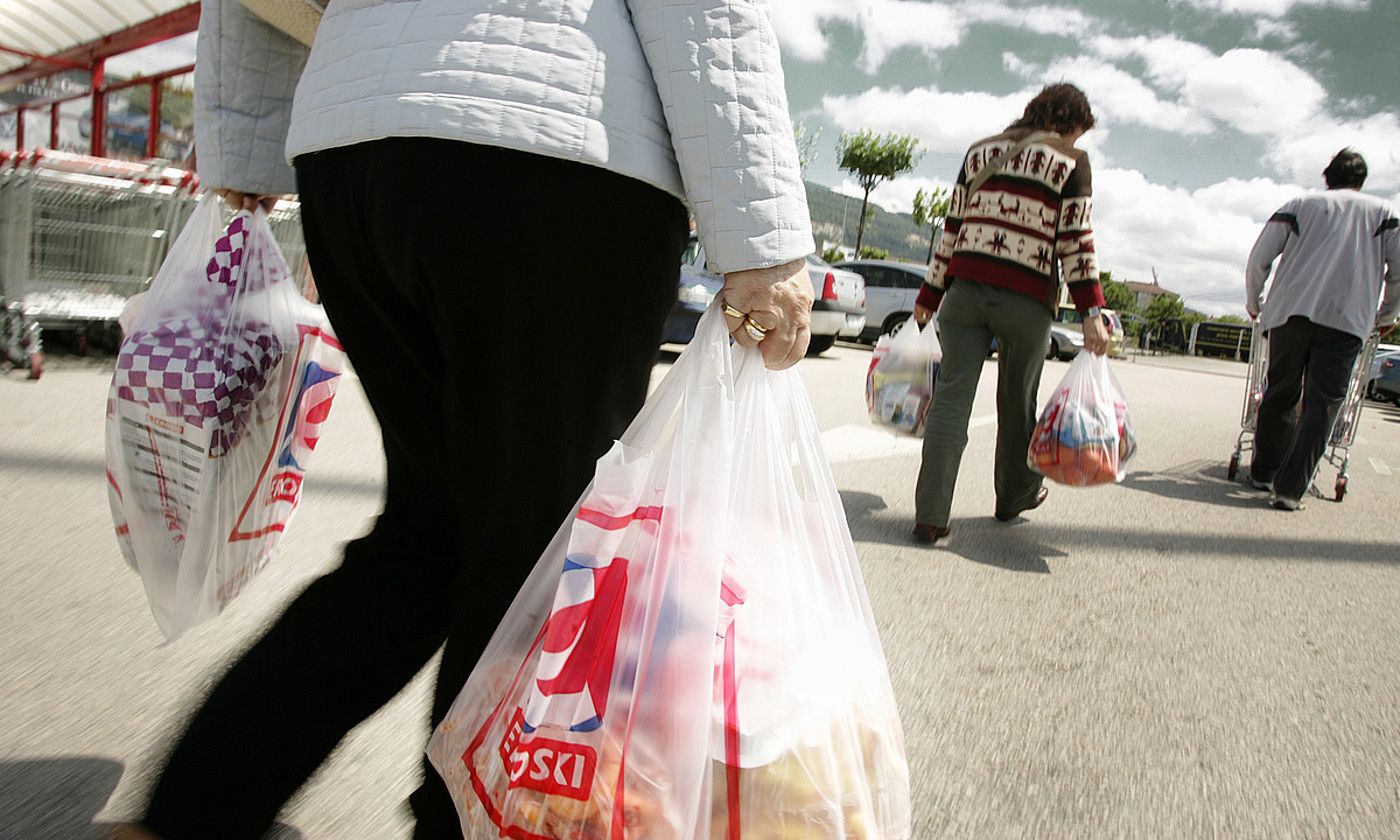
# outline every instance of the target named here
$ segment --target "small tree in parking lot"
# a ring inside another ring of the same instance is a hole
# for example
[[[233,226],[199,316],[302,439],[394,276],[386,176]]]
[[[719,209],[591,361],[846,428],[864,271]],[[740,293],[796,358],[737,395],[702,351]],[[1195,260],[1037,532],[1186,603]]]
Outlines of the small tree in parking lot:
[[[890,180],[912,169],[920,156],[918,152],[919,141],[915,136],[890,133],[878,136],[867,128],[854,135],[843,133],[838,144],[840,157],[839,168],[853,174],[864,191],[856,247],[858,254],[862,243],[870,192],[883,181]]]
[[[931,263],[939,229],[948,213],[951,197],[946,189],[939,187],[927,192],[921,188],[916,192],[913,203],[913,218],[916,224],[929,227],[929,245],[926,263]]]

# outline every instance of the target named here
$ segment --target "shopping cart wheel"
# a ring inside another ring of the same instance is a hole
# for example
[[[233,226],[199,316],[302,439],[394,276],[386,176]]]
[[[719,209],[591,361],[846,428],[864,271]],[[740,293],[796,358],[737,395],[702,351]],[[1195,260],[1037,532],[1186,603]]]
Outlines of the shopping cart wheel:
[[[1240,460],[1240,455],[1236,453],[1231,456],[1227,470],[1227,479],[1233,482],[1237,477]]]
[[[1336,481],[1334,491],[1334,495],[1335,501],[1340,502],[1342,501],[1346,493],[1347,485],[1347,478],[1343,477],[1339,477]]]

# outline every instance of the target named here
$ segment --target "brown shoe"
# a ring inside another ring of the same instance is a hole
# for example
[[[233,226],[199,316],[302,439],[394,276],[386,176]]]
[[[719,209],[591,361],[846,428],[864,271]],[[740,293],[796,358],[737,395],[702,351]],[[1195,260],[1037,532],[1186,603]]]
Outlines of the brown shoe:
[[[139,825],[133,824],[123,824],[116,827],[113,832],[109,835],[108,840],[161,840],[158,837]]]
[[[1035,509],[1042,505],[1048,496],[1048,488],[1042,487],[1038,492],[1033,502],[1025,508],[1010,512],[1003,512],[999,511],[995,513],[995,518],[999,521],[1004,522],[1008,522],[1014,519],[1022,513]]]
[[[951,533],[951,528],[947,526],[940,527],[916,522],[911,535],[913,540],[919,544],[933,544],[939,539],[948,537]]]

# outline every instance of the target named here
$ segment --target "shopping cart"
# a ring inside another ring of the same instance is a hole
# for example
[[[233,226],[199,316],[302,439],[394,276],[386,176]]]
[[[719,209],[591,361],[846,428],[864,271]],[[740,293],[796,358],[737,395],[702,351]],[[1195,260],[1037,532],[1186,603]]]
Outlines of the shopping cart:
[[[57,152],[0,153],[0,297],[16,303],[39,329],[75,331],[80,352],[93,338],[115,347],[120,335],[115,321],[131,296],[146,289],[199,199],[198,182],[192,173],[160,162],[136,163]],[[268,219],[301,288],[311,281],[300,230],[298,202],[281,201]]]
[[[1338,470],[1334,486],[1333,498],[1339,502],[1345,497],[1349,474],[1350,448],[1354,442],[1365,400],[1366,381],[1379,343],[1379,333],[1373,333],[1364,343],[1352,372],[1342,406],[1330,436],[1323,459]],[[1236,447],[1229,461],[1227,474],[1230,481],[1236,479],[1243,454],[1253,450],[1259,405],[1267,385],[1268,343],[1256,319],[1253,329],[1245,395]],[[1315,475],[1309,491],[1316,497],[1326,498],[1318,488]]]

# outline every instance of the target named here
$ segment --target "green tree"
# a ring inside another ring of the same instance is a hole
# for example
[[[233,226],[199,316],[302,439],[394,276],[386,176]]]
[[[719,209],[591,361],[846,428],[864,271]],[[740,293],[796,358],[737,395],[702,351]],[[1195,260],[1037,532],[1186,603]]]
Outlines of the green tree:
[[[918,139],[912,136],[890,133],[878,136],[867,129],[853,135],[843,132],[837,147],[840,157],[839,168],[854,175],[864,192],[856,249],[860,252],[870,192],[883,181],[892,180],[899,175],[912,169],[920,157]]]
[[[915,194],[913,205],[913,217],[916,224],[930,227],[928,256],[925,263],[931,263],[938,231],[947,215],[950,206],[951,198],[947,190],[940,187],[926,193],[921,187]]]
[[[1100,282],[1106,301],[1106,307],[1119,312],[1134,312],[1136,308],[1136,296],[1127,288],[1126,284],[1112,279],[1112,273],[1106,271],[1100,273]]]
[[[1156,297],[1142,314],[1144,319],[1154,332],[1160,333],[1162,327],[1167,323],[1174,320],[1184,320],[1186,316],[1186,311],[1183,303],[1180,298],[1164,294]]]
[[[1227,314],[1211,319],[1216,322],[1239,325],[1247,325],[1249,322],[1241,316],[1232,314]]]
[[[822,260],[829,263],[836,263],[844,260],[845,256],[839,247],[834,246],[823,251],[821,255]]]
[[[889,251],[885,249],[872,246],[864,246],[859,248],[858,253],[858,257],[862,259],[870,259],[885,260],[889,258]]]

